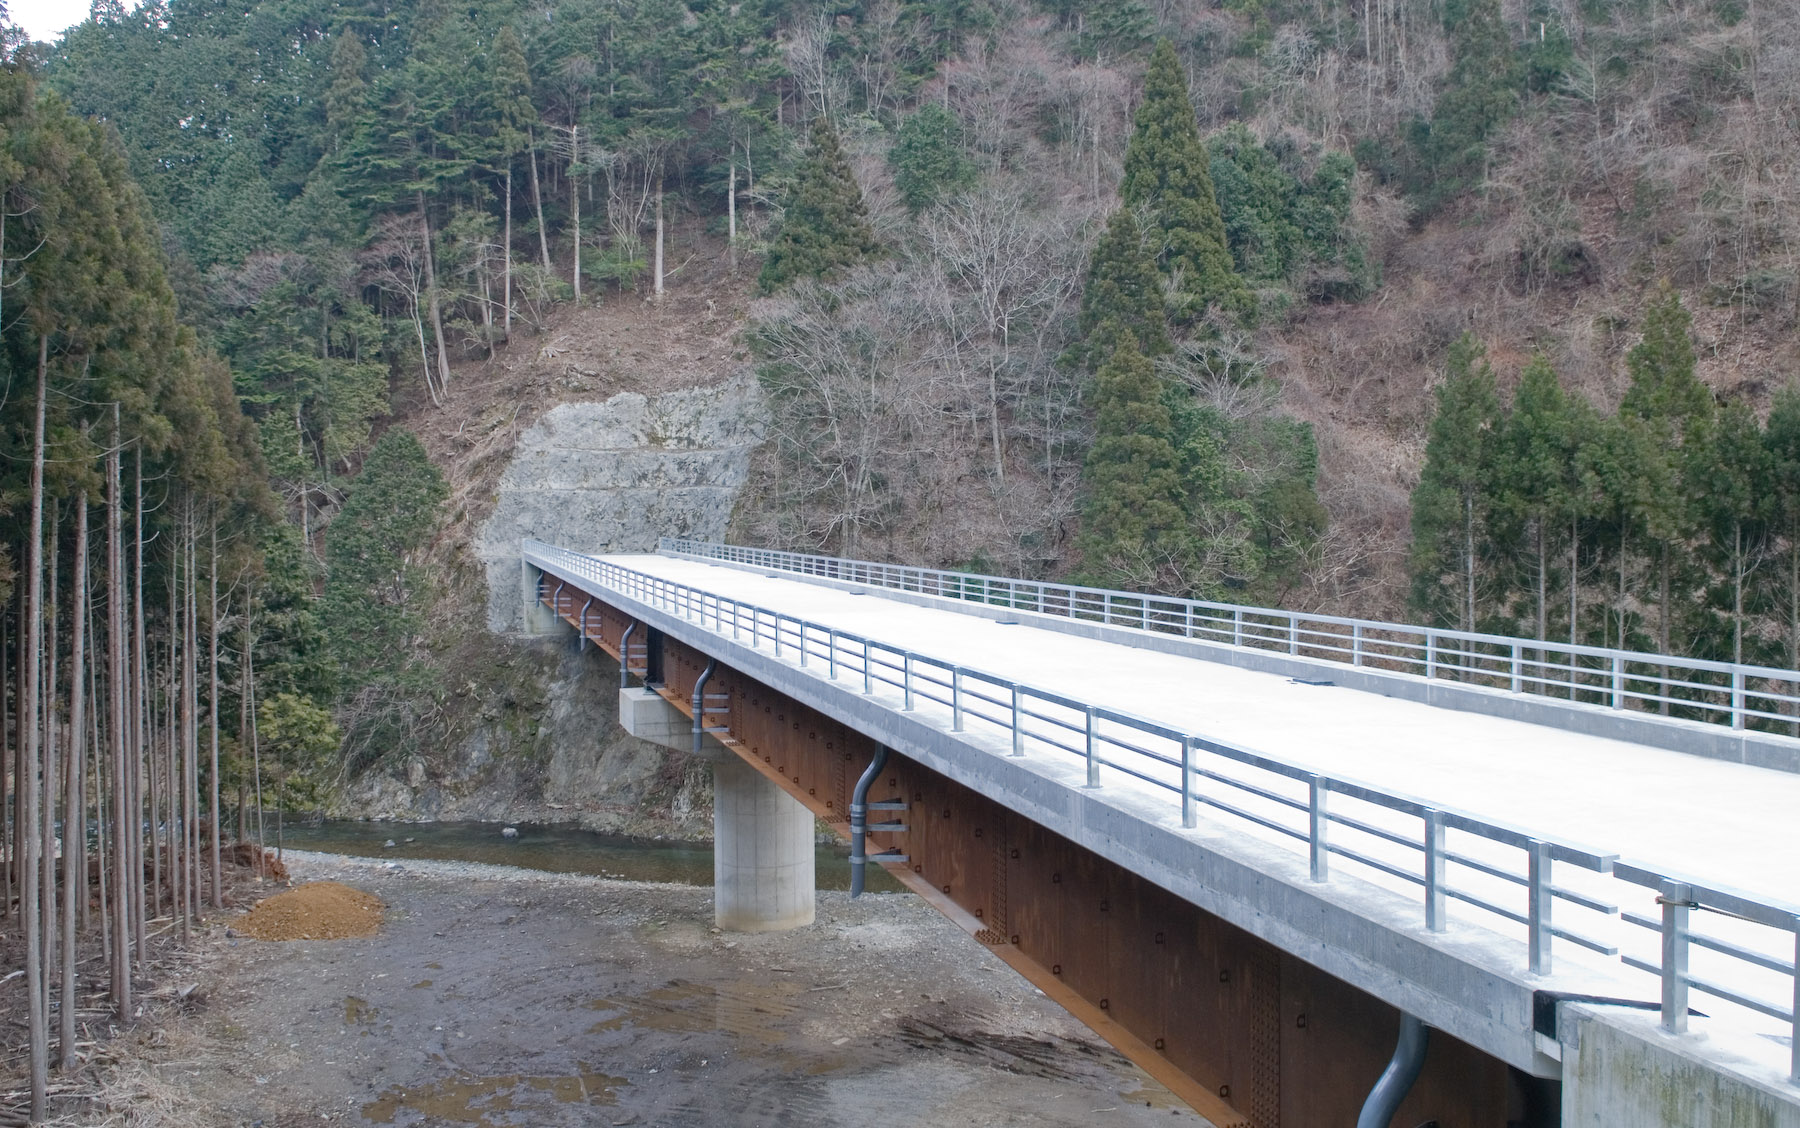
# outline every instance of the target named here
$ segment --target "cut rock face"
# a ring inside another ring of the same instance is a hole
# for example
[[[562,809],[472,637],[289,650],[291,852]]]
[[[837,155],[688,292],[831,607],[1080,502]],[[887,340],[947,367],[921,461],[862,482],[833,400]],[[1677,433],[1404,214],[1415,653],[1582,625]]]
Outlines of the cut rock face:
[[[520,437],[511,463],[501,476],[495,508],[477,540],[488,583],[487,621],[491,632],[517,632],[524,627],[519,578],[519,541],[526,536],[582,552],[638,552],[654,550],[660,536],[721,539],[748,474],[751,453],[762,440],[767,426],[760,391],[752,375],[745,373],[722,384],[650,396],[625,392],[599,403],[567,403],[550,410]]]

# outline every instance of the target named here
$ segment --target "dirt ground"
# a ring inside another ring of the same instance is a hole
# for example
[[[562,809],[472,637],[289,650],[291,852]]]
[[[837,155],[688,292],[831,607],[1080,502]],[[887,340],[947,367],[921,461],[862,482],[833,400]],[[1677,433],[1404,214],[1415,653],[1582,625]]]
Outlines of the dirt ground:
[[[719,934],[711,929],[710,890],[445,862],[390,863],[289,852],[295,881],[337,880],[374,893],[389,906],[381,933],[367,940],[260,942],[216,928],[195,962],[200,1002],[143,1050],[142,1070],[186,1095],[176,1123],[284,1128],[328,1122],[503,1128],[572,1125],[1137,1125],[1205,1122],[917,898],[821,893],[816,924],[781,935]]]

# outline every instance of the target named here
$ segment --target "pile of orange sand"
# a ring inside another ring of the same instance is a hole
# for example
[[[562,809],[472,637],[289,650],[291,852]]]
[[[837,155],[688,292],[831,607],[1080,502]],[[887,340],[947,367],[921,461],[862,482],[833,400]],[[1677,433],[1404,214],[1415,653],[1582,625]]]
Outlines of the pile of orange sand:
[[[245,934],[261,940],[325,940],[374,936],[381,925],[384,903],[373,895],[338,882],[322,881],[309,883],[258,902],[236,927]]]

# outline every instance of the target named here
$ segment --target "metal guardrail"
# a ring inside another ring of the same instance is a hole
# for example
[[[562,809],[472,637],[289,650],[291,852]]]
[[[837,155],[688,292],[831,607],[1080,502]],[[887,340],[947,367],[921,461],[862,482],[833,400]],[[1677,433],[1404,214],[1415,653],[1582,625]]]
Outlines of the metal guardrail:
[[[1610,707],[1665,712],[1737,729],[1752,728],[1800,735],[1800,671],[1386,622],[771,550],[664,537],[659,551],[833,579],[1274,651],[1340,663]]]
[[[804,669],[818,669],[827,680],[858,685],[862,695],[888,699],[903,712],[927,713],[954,732],[990,737],[1016,757],[1036,753],[1072,755],[1084,763],[1086,787],[1101,788],[1110,772],[1178,796],[1182,827],[1195,828],[1202,805],[1263,838],[1303,848],[1314,882],[1329,881],[1335,857],[1392,890],[1417,895],[1428,931],[1447,930],[1449,901],[1525,928],[1526,969],[1547,976],[1557,938],[1661,978],[1664,1027],[1677,1033],[1686,1029],[1688,992],[1701,992],[1787,1023],[1795,1036],[1791,1076],[1800,1085],[1800,951],[1792,962],[1745,944],[1700,934],[1691,927],[1691,911],[1712,909],[1751,925],[1800,935],[1800,908],[1760,900],[1617,861],[1617,856],[1310,769],[1132,714],[1075,698],[565,549],[526,540],[523,559],[540,570],[539,597],[557,607],[567,583],[599,585]],[[1693,946],[1792,982],[1795,1006],[1778,1003],[1690,973],[1687,954]],[[1620,953],[1619,946],[1562,924],[1560,907],[1660,931],[1664,956],[1656,963]],[[1614,898],[1556,882],[1557,862],[1660,892],[1661,921],[1620,909]]]

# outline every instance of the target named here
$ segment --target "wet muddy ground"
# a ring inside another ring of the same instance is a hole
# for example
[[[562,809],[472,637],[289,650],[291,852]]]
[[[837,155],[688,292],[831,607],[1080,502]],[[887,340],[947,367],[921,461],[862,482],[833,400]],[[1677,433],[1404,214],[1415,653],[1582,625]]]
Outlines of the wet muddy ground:
[[[376,861],[289,853],[296,881],[334,879],[374,892],[389,905],[381,934],[362,940],[267,942],[222,937],[201,962],[204,1006],[188,1017],[156,1074],[188,1091],[214,1124],[284,1127],[327,1122],[500,1127],[575,1125],[743,1126],[1200,1124],[1205,1122],[914,896],[819,894],[819,921],[794,933],[720,934],[711,929],[710,890],[447,862],[410,862],[395,871]]]

